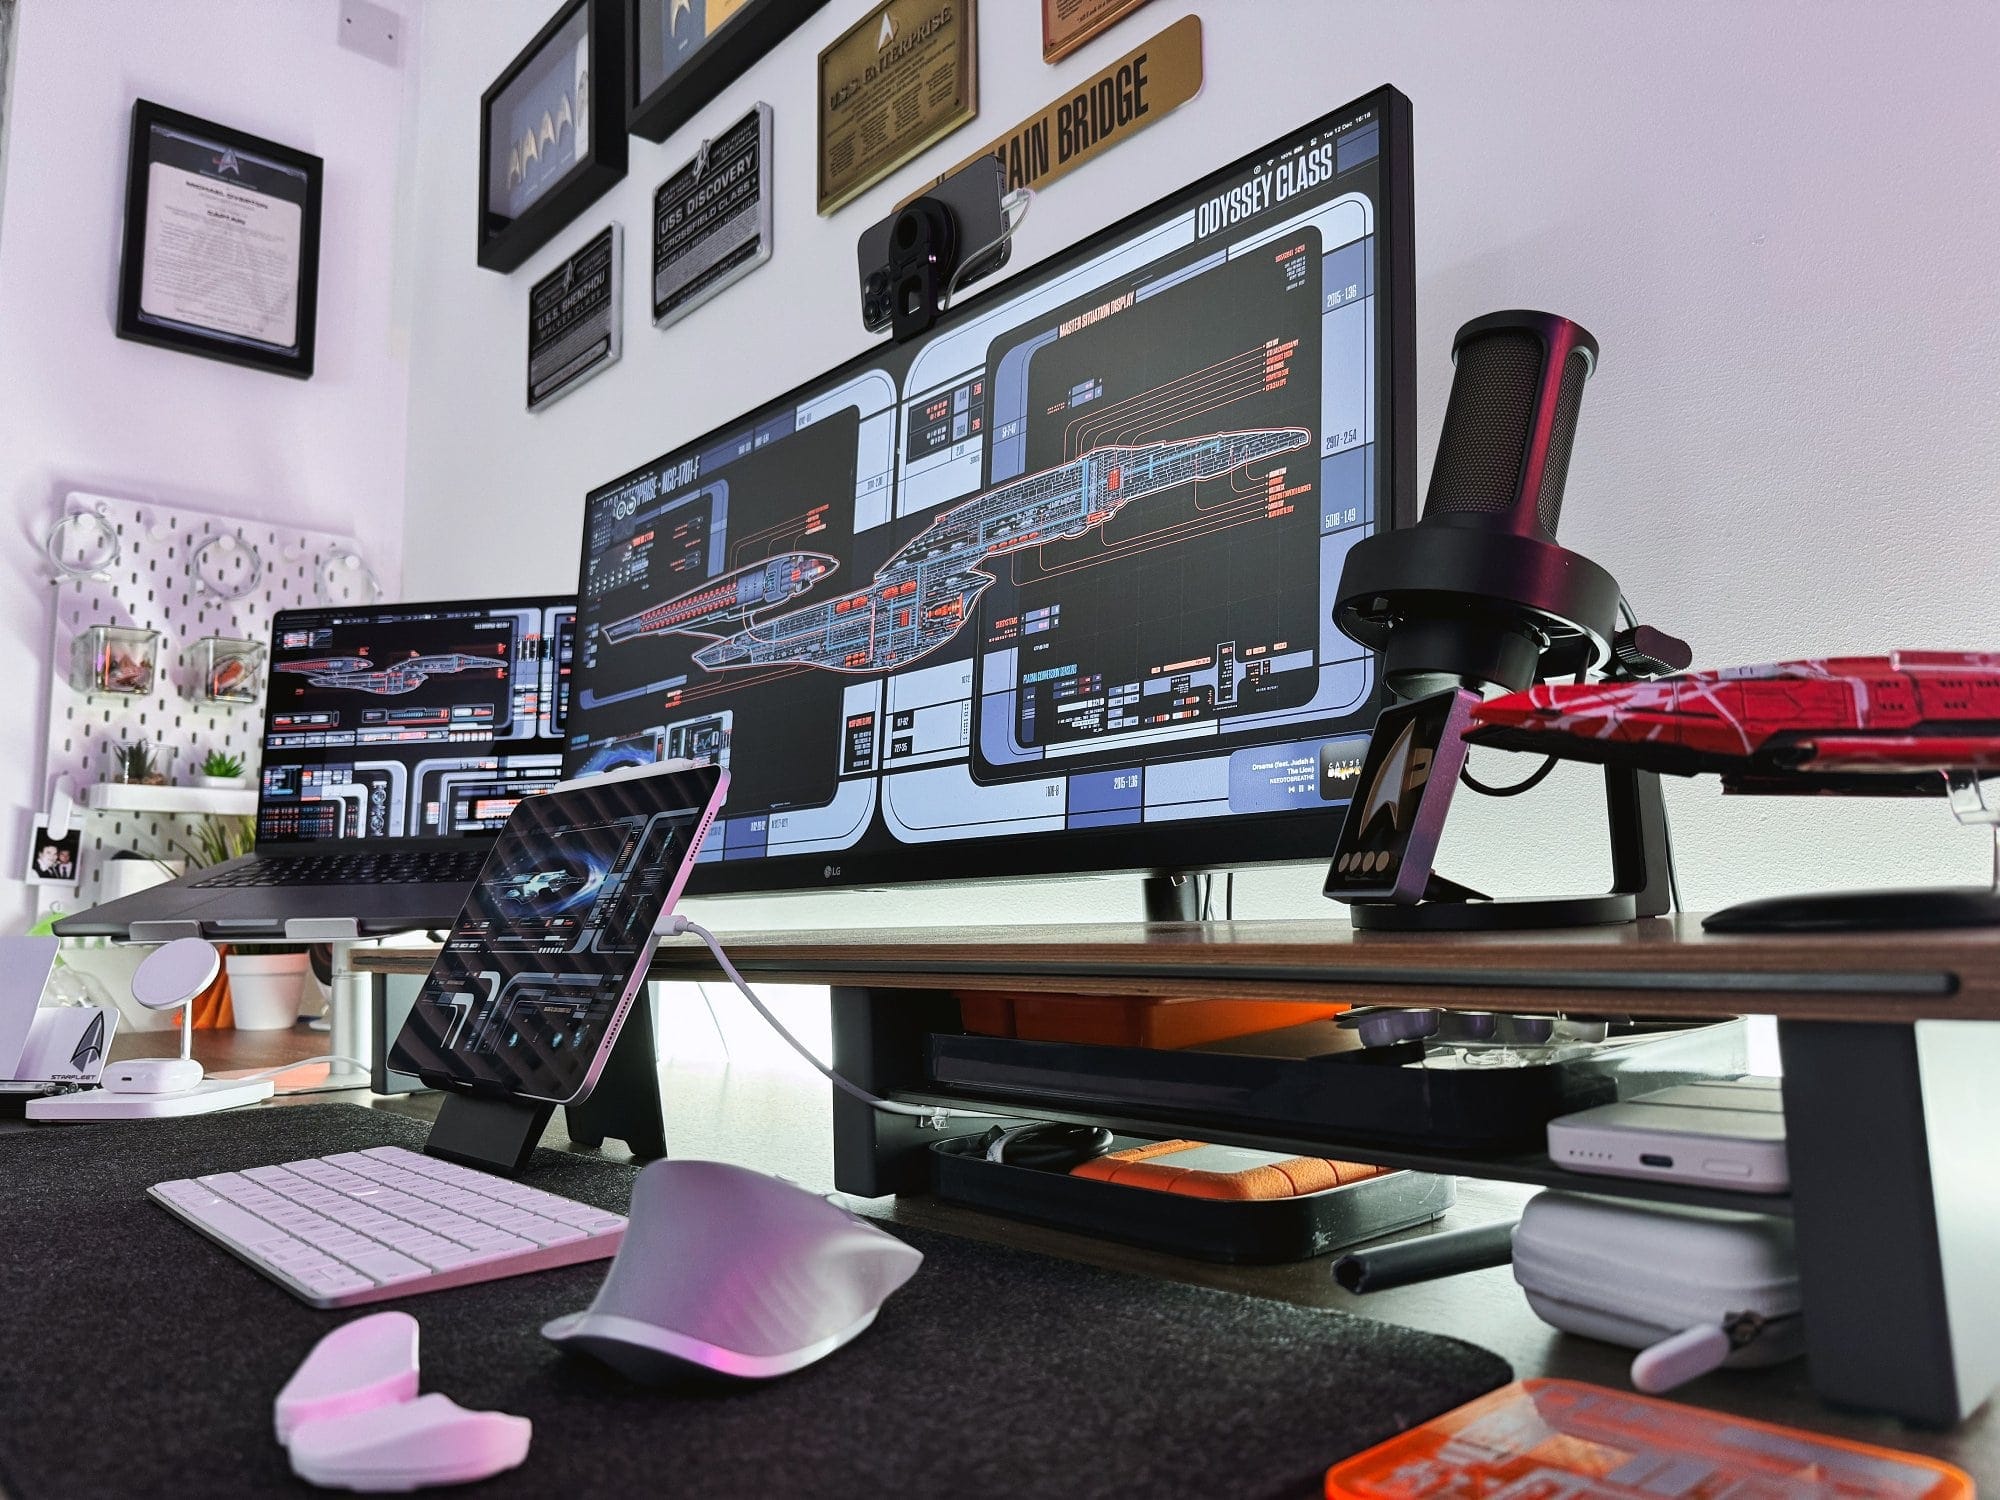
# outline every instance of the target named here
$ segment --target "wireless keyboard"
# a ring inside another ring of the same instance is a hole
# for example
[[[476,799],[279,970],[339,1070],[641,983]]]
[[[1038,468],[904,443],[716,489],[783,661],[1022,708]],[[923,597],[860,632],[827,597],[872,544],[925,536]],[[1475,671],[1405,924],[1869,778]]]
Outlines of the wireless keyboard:
[[[347,1307],[613,1256],[622,1240],[626,1219],[555,1195],[399,1147],[384,1147],[163,1183],[148,1189],[152,1199],[313,1307]]]

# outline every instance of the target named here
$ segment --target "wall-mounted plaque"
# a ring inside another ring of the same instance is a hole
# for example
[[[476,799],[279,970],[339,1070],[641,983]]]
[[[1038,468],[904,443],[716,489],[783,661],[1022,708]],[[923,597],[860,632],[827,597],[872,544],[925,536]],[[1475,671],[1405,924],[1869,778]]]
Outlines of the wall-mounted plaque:
[[[682,125],[816,10],[826,0],[627,0],[630,21],[628,130],[658,143]]]
[[[976,24],[973,0],[884,0],[819,55],[819,113],[818,210],[827,215],[975,116],[977,108]]]
[[[134,103],[116,332],[125,338],[304,378],[313,374],[323,164],[320,158],[141,99]]]
[[[901,208],[984,155],[994,155],[1003,167],[1005,192],[1028,187],[1036,191],[1127,139],[1198,94],[1203,83],[1202,20],[1197,14],[1179,19],[983,148],[908,195]]]
[[[623,103],[624,35],[618,0],[566,0],[559,11],[481,97],[479,265],[506,273],[518,267],[626,174],[627,150]]]
[[[1043,22],[1043,54],[1046,62],[1053,62],[1063,57],[1147,2],[1147,0],[1042,0]]]
[[[653,203],[653,317],[656,325],[668,325],[769,259],[772,234],[771,169],[772,114],[769,106],[759,102],[750,113],[716,138],[705,142],[695,160],[666,179],[655,192]]]
[[[622,228],[615,221],[530,289],[529,304],[527,408],[534,412],[566,394],[619,359],[622,349]]]

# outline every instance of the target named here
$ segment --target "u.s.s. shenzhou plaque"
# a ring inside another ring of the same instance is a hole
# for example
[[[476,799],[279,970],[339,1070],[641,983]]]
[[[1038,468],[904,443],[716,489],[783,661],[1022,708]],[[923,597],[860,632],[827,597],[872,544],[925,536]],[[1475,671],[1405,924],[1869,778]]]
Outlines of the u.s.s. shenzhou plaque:
[[[615,221],[531,288],[529,299],[527,406],[533,412],[566,394],[620,358],[622,338],[622,229]]]

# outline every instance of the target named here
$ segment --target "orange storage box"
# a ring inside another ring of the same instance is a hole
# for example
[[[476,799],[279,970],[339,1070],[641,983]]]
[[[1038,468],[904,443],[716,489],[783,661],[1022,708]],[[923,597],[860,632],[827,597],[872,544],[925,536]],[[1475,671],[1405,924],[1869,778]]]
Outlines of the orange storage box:
[[[1187,997],[1133,998],[994,991],[958,991],[962,1027],[977,1034],[1028,1040],[1172,1049],[1185,1048],[1330,1018],[1347,1010],[1347,1005],[1254,1000],[1222,1000]]]

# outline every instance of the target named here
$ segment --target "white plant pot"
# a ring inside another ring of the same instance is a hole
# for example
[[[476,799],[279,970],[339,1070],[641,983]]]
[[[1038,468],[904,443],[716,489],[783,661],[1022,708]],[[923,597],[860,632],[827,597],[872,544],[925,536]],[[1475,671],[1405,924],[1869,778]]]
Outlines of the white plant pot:
[[[240,790],[247,784],[244,776],[230,777],[215,776],[199,772],[196,777],[196,785],[202,789],[223,790]]]
[[[236,1030],[272,1030],[292,1027],[298,1018],[303,983],[309,960],[304,953],[275,954],[248,952],[230,954],[225,961]]]

